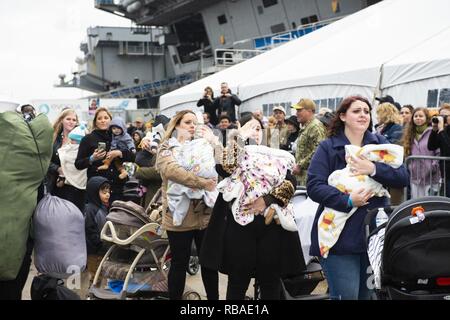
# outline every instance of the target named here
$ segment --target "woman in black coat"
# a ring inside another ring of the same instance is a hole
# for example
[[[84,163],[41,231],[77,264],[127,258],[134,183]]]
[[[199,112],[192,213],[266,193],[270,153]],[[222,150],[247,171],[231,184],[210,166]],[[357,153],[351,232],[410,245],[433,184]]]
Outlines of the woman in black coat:
[[[110,166],[107,170],[98,171],[98,168],[103,164],[102,160],[110,156],[120,157],[123,162],[134,162],[134,154],[128,150],[117,150],[109,151],[111,145],[112,137],[109,131],[109,125],[113,117],[107,108],[101,107],[96,110],[93,122],[93,131],[82,139],[80,145],[75,165],[78,170],[87,169],[88,180],[94,176],[102,176],[108,179],[111,185],[111,193],[110,202],[117,200],[122,200],[123,196],[123,189],[126,179],[119,179],[119,172],[114,165]]]
[[[444,103],[439,109],[438,123],[432,121],[432,131],[429,137],[428,144],[428,150],[440,150],[440,155],[444,157],[450,157],[450,104]],[[442,175],[445,179],[445,184],[446,196],[450,198],[450,161],[446,161],[443,163],[441,163],[441,167]]]
[[[282,185],[272,189],[269,194],[259,198],[247,209],[255,215],[253,222],[243,226],[235,222],[231,209],[233,202],[226,202],[220,192],[214,207],[210,221],[204,237],[202,248],[200,254],[200,262],[202,266],[228,274],[227,299],[232,300],[243,300],[251,278],[255,277],[261,289],[261,298],[273,300],[281,297],[280,278],[297,274],[306,268],[301,249],[298,233],[287,231],[273,221],[267,225],[261,213],[271,204],[275,203],[285,207],[295,192],[296,179],[289,171]],[[252,135],[252,131],[262,131],[262,124],[251,116],[241,119],[243,127],[239,130],[240,134],[236,140],[246,141]],[[226,177],[232,173],[234,166],[218,164],[216,169],[221,176]],[[234,165],[237,165],[237,153],[232,152],[234,159]],[[220,142],[216,147],[220,149]]]
[[[204,91],[204,95],[198,100],[197,105],[199,107],[204,106],[204,112],[207,112],[210,116],[210,123],[215,127],[218,123],[218,111],[215,105],[213,104],[214,100],[214,94],[212,88],[208,86],[209,87],[206,87]]]
[[[285,145],[280,145],[280,149],[285,150],[294,154],[295,156],[295,152],[292,151],[292,147],[297,139],[298,138],[299,130],[299,123],[296,116],[292,116],[285,120],[285,121],[288,127],[288,130],[289,134]]]

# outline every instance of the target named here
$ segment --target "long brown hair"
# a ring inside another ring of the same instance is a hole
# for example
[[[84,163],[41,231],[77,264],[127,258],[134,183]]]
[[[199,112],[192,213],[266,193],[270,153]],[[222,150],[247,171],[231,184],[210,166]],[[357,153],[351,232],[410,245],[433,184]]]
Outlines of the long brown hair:
[[[173,133],[178,125],[179,125],[182,119],[185,115],[190,113],[191,114],[195,115],[195,113],[191,110],[183,110],[181,111],[180,111],[172,118],[168,124],[166,132],[164,137],[162,141],[163,142],[171,138]]]
[[[98,129],[96,125],[96,121],[100,112],[106,112],[111,120],[112,120],[112,115],[109,110],[105,107],[100,107],[98,108],[97,108],[95,113],[92,126],[93,126],[93,130],[94,130]]]
[[[413,110],[411,120],[409,124],[406,127],[403,134],[401,141],[404,148],[404,156],[405,158],[410,155],[411,155],[411,148],[415,138],[416,130],[417,125],[414,122],[414,116],[418,111],[422,111],[425,115],[426,119],[426,123],[429,124],[430,120],[430,115],[427,108],[422,107],[418,107]]]
[[[72,113],[75,114],[76,120],[77,121],[76,125],[78,126],[79,124],[79,120],[78,115],[74,109],[64,109],[60,114],[56,120],[53,125],[53,142],[54,144],[58,136],[60,136],[63,131],[63,121],[65,117]]]
[[[204,91],[210,90],[211,92],[211,99],[214,99],[214,93],[213,89],[209,86],[205,87]]]
[[[342,101],[335,114],[334,118],[331,122],[328,131],[328,135],[329,137],[338,135],[341,131],[343,131],[345,127],[345,123],[340,119],[340,114],[345,114],[350,107],[353,102],[358,101],[364,102],[368,105],[370,113],[370,121],[369,126],[367,130],[372,132],[372,125],[373,127],[371,111],[372,109],[370,102],[364,97],[357,95],[353,95],[355,96],[350,96],[346,98]]]

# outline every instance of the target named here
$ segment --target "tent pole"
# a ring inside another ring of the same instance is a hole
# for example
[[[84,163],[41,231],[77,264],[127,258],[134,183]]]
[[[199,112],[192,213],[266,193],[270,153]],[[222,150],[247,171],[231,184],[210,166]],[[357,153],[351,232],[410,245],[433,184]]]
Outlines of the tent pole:
[[[372,98],[372,106],[375,102],[375,98],[377,97],[381,97],[382,95],[382,87],[381,89],[383,75],[384,63],[380,66],[379,73],[379,75],[376,87],[375,86],[374,94]]]

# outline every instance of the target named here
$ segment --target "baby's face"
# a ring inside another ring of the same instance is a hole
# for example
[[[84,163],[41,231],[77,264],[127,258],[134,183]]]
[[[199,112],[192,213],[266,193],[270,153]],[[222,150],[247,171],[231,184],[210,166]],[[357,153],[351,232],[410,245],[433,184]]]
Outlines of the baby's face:
[[[121,135],[122,133],[122,129],[118,127],[112,127],[111,130],[113,134],[117,136],[117,135]]]

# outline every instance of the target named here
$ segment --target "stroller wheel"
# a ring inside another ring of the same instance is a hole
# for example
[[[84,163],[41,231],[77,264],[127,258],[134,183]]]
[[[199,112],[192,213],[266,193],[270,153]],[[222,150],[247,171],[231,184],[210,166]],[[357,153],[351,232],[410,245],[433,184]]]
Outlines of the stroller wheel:
[[[200,265],[199,264],[199,258],[196,256],[191,256],[189,262],[189,264],[187,270],[188,274],[192,275],[196,275],[198,273]]]
[[[184,293],[182,297],[183,300],[201,300],[201,298],[200,294],[194,291],[188,291]]]

